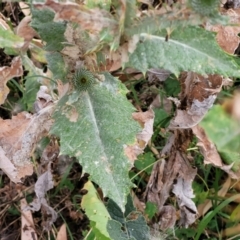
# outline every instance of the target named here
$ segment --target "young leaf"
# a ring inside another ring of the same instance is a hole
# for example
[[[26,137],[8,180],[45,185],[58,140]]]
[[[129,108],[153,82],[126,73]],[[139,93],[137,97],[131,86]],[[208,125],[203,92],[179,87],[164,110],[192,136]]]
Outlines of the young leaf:
[[[214,34],[198,27],[190,27],[179,29],[172,32],[167,41],[166,40],[166,32],[162,31],[158,34],[154,35],[150,35],[146,33],[141,33],[136,48],[130,56],[127,65],[140,70],[145,73],[150,68],[163,68],[169,70],[177,76],[182,71],[192,71],[203,75],[206,74],[213,74],[215,73],[227,76],[233,76],[240,77],[240,72],[239,67],[234,60],[234,58],[224,53],[216,43]]]
[[[85,210],[86,214],[91,222],[92,222],[93,228],[95,235],[98,239],[106,239],[106,240],[110,239],[109,235],[107,231],[107,223],[110,218],[110,216],[102,201],[99,198],[98,194],[91,181],[89,181],[84,185],[84,189],[88,191],[86,195],[83,196],[81,204],[82,208]]]
[[[127,88],[106,72],[104,81],[93,86],[87,91],[74,92],[78,95],[78,100],[70,102],[74,97],[73,94],[64,96],[60,101],[54,114],[55,123],[52,129],[52,133],[60,136],[61,146],[61,154],[75,156],[83,167],[83,170],[91,175],[93,181],[100,185],[103,191],[104,195],[112,198],[123,210],[125,205],[127,195],[132,184],[128,176],[128,171],[131,167],[131,163],[124,153],[124,147],[129,144],[130,145],[134,143],[136,134],[140,129],[137,123],[133,121],[131,115],[134,109],[125,96]]]

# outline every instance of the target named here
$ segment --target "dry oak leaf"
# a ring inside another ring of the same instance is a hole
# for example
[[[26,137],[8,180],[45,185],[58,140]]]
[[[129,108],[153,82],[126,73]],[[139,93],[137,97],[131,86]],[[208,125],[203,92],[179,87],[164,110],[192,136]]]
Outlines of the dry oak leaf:
[[[6,99],[9,92],[9,89],[6,84],[8,83],[6,82],[14,77],[18,77],[23,75],[23,71],[21,58],[19,56],[14,58],[13,59],[10,67],[5,66],[0,68],[0,105],[4,103],[5,99]]]

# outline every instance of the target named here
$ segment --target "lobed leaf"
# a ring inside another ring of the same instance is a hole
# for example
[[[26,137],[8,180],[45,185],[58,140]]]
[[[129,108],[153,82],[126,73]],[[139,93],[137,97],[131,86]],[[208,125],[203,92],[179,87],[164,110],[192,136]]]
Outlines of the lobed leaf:
[[[168,70],[177,75],[182,71],[192,71],[203,75],[206,74],[213,74],[215,73],[226,76],[231,76],[240,77],[240,72],[239,67],[233,57],[224,53],[216,43],[214,34],[198,27],[190,27],[181,29],[172,32],[168,39],[165,31],[162,31],[155,35],[150,35],[145,33],[141,33],[136,48],[129,57],[129,61],[126,65],[140,70],[145,73],[149,68],[163,68]]]
[[[62,22],[53,22],[53,21],[55,14],[54,12],[48,9],[38,10],[34,9],[32,12],[33,16],[32,20],[31,25],[39,34],[41,36],[42,40],[46,42],[45,50],[50,51],[58,51],[62,50],[64,45],[63,44],[66,40],[65,41],[64,33],[66,28],[66,24]]]
[[[59,102],[54,114],[55,122],[51,132],[59,136],[61,143],[61,154],[64,154],[76,157],[82,166],[84,171],[89,173],[93,181],[100,185],[103,191],[104,195],[112,198],[123,210],[125,205],[127,195],[132,184],[128,176],[128,171],[131,167],[131,163],[124,153],[124,149],[125,145],[134,143],[136,134],[140,130],[138,124],[134,122],[131,115],[134,109],[125,96],[127,88],[106,72],[105,79],[101,84],[97,84],[87,91],[77,92],[73,94],[64,96]]]

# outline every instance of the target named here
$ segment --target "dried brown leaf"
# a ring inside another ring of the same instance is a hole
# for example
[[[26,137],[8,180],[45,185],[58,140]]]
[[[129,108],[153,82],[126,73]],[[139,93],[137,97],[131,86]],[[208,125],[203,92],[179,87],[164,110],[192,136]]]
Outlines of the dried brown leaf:
[[[27,210],[29,211],[22,211],[21,216],[21,239],[28,240],[38,240],[36,232],[34,228],[34,223],[31,211]],[[27,202],[25,198],[24,198],[20,200],[21,209],[23,209],[27,207]]]
[[[165,207],[164,205],[159,213],[159,219],[160,219],[159,223],[158,223],[161,230],[164,231],[170,228],[173,228],[175,224],[177,217],[176,211],[174,207],[170,205],[166,205]]]
[[[218,43],[222,49],[230,54],[234,54],[234,53],[238,46],[240,42],[240,38],[238,35],[240,32],[240,27],[238,26],[228,26],[217,25],[213,26],[208,26],[206,27],[207,29],[212,31],[217,32],[216,39]]]
[[[56,240],[67,240],[68,238],[67,237],[66,224],[63,224],[60,228],[58,233],[57,236]]]
[[[117,23],[113,18],[110,13],[102,9],[88,9],[81,5],[80,5],[73,3],[68,2],[63,4],[55,2],[51,0],[47,0],[44,4],[35,4],[36,7],[41,8],[45,6],[47,6],[52,9],[57,13],[55,19],[60,19],[75,22],[79,24],[80,24],[81,28],[85,30],[87,30],[91,32],[98,33],[104,28],[108,28],[109,30],[113,30],[117,25]]]
[[[210,141],[207,136],[204,130],[204,129],[197,125],[192,128],[192,130],[195,135],[198,139],[198,144],[197,144],[200,148],[202,155],[203,153],[204,159],[204,164],[213,164],[213,165],[218,167],[222,167],[223,165],[221,158],[217,151],[216,147],[213,142]]]
[[[11,29],[6,22],[6,20],[4,16],[2,15],[0,15],[0,27],[6,30],[10,30]]]
[[[150,83],[155,82],[162,82],[164,81],[170,76],[171,72],[167,70],[163,69],[157,69],[151,68],[153,69],[149,69],[147,73],[148,77],[148,80]]]
[[[176,103],[178,102],[180,103],[180,101],[176,98],[169,97],[169,98],[162,96],[161,97],[159,93],[154,99],[151,104],[150,107],[154,109],[157,108],[159,108],[164,109],[170,116],[172,113],[172,109],[173,107],[172,102]],[[176,104],[177,107],[179,104]]]
[[[223,103],[222,105],[223,109],[235,119],[238,121],[240,121],[240,91],[235,91],[233,97],[229,99],[226,99]]]
[[[169,126],[170,129],[179,128],[191,128],[198,124],[203,118],[207,112],[212,106],[216,98],[216,94],[221,90],[223,80],[221,76],[217,75],[210,75],[205,77],[195,73],[191,72],[187,72],[182,74],[180,79],[182,87],[181,96],[181,104],[177,110],[175,118],[172,119]]]
[[[192,128],[193,133],[194,133],[198,140],[198,144],[197,144],[200,148],[200,150],[202,154],[204,157],[204,164],[211,164],[217,167],[218,167],[229,174],[232,178],[238,179],[239,177],[239,172],[236,172],[236,173],[231,170],[233,163],[230,165],[224,165],[220,156],[215,145],[211,141],[207,136],[204,130],[204,129],[197,125]]]
[[[173,187],[173,188],[172,192],[176,195],[178,204],[180,208],[180,220],[179,225],[182,226],[187,227],[193,223],[194,223],[198,215],[197,213],[198,213],[197,209],[192,199],[196,196],[193,193],[192,187],[192,183],[193,179],[191,180],[187,180],[181,177],[177,177],[177,182]],[[196,174],[196,170],[195,173],[194,178]]]
[[[16,31],[16,34],[24,39],[25,42],[23,47],[21,48],[23,49],[27,49],[30,43],[33,38],[34,37],[38,37],[38,35],[34,29],[29,25],[31,21],[31,16],[27,16],[23,18],[19,24]]]
[[[5,152],[0,145],[0,170],[1,168],[3,172],[9,177],[11,181],[16,182],[14,183],[20,182],[20,178],[17,173],[17,169],[16,168],[9,159],[9,158],[6,157]]]
[[[37,94],[37,98],[35,102],[34,103],[34,108],[35,112],[38,112],[49,105],[51,105],[53,101],[51,95],[49,95],[48,90],[49,89],[45,86],[41,86]]]
[[[13,59],[10,67],[1,67],[0,70],[0,105],[4,103],[5,99],[6,99],[9,92],[9,89],[6,84],[7,84],[8,80],[13,79],[11,78],[22,76],[23,72],[22,63],[21,59],[19,56],[14,58]]]
[[[31,14],[31,11],[29,5],[22,1],[18,3],[20,4],[19,5],[21,9],[21,11],[25,14],[23,15],[27,16]]]
[[[152,109],[149,110],[145,112],[132,113],[134,119],[139,122],[139,123],[143,128],[141,132],[137,134],[137,143],[134,145],[130,146],[126,146],[124,150],[125,154],[130,160],[132,162],[136,160],[138,155],[141,154],[151,138],[153,134],[153,133],[154,113]]]
[[[46,192],[54,187],[54,184],[53,179],[51,171],[51,162],[50,164],[49,162],[47,171],[40,176],[37,181],[35,185],[35,189],[36,197],[33,202],[32,202],[23,210],[28,211],[28,210],[35,211],[39,211],[41,207],[42,212],[47,218],[45,222],[43,222],[43,226],[45,230],[50,230],[53,223],[54,222],[56,221],[57,217],[57,213],[47,202],[47,201],[45,197]]]
[[[156,163],[153,168],[145,193],[146,199],[151,202],[157,204],[159,212],[161,212],[162,208],[169,196],[174,183],[175,178],[180,182],[181,181],[185,183],[180,188],[177,184],[175,187],[175,191],[178,198],[179,196],[178,202],[180,209],[181,213],[180,218],[180,224],[186,226],[192,223],[193,219],[196,219],[197,213],[196,209],[191,199],[193,197],[191,190],[191,184],[196,174],[197,170],[192,168],[187,157],[185,152],[191,140],[192,136],[190,130],[175,130],[173,134],[169,138],[167,143],[161,152],[161,156],[165,156],[168,160],[163,159],[163,160]],[[188,198],[183,198],[186,197],[178,193],[181,192],[188,194]],[[190,214],[187,207],[191,206]]]
[[[51,114],[53,110],[53,104],[44,108],[36,114],[31,114],[24,112],[22,112],[11,118],[13,119],[5,119],[7,120],[0,119],[0,126],[1,124],[0,133],[0,146],[4,152],[6,157],[10,160],[16,169],[17,173],[16,177],[16,181],[25,176],[33,174],[33,168],[31,160],[31,155],[38,140],[48,133],[51,126],[52,125]],[[7,171],[6,174],[10,174]]]

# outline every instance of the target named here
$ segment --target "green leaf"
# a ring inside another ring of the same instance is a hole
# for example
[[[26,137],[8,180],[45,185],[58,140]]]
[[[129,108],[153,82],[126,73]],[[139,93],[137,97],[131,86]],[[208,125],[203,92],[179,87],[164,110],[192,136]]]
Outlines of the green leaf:
[[[126,66],[133,67],[140,70],[145,73],[150,68],[163,68],[169,70],[177,76],[182,71],[193,71],[203,75],[206,74],[215,74],[213,73],[221,74],[225,76],[233,76],[240,77],[240,72],[239,67],[231,56],[224,53],[216,43],[214,34],[199,27],[189,27],[174,30],[169,37],[168,41],[166,41],[166,31],[162,31],[158,34],[152,35],[145,33],[140,34],[139,42],[137,44],[136,48],[130,56],[129,61]]]
[[[118,222],[114,220],[110,220],[108,224],[108,231],[110,235],[112,240],[136,240],[136,238],[127,236],[125,237],[122,230],[122,225]]]
[[[93,230],[97,239],[107,240],[110,239],[107,229],[107,223],[110,218],[110,216],[106,208],[103,203],[100,199],[96,190],[91,181],[87,181],[89,182],[85,183],[84,188],[89,192],[83,196],[82,200],[81,205],[89,219],[92,223]]]
[[[221,106],[215,105],[208,113],[199,125],[203,127],[207,135],[210,139],[216,146],[219,152],[225,163],[229,164],[234,163],[233,170],[240,170],[240,151],[239,153],[240,145],[240,123],[233,119],[225,112]]]
[[[170,117],[168,113],[162,108],[155,108],[154,110],[155,116],[154,123],[154,127],[160,126],[158,127],[166,127],[166,126],[169,122],[170,121]]]
[[[126,211],[123,213],[119,207],[117,206],[115,202],[110,199],[108,202],[107,206],[109,213],[111,216],[112,220],[109,220],[107,227],[110,236],[112,240],[127,239],[150,239],[149,229],[144,218],[141,214],[141,213],[136,211],[134,206],[133,205],[132,199],[130,195],[129,194],[128,199],[126,206]]]
[[[22,47],[24,43],[24,39],[16,35],[10,30],[6,30],[0,27],[0,47],[3,48],[20,48]]]
[[[146,173],[150,175],[153,167],[153,163],[156,161],[154,156],[151,152],[147,152],[147,153],[142,154],[138,156],[137,160],[134,163],[136,168],[141,171],[142,170],[144,170]]]
[[[104,10],[109,11],[111,7],[111,0],[86,0],[85,6],[91,9],[95,8],[106,9]]]
[[[171,95],[169,96],[177,97],[181,90],[180,82],[174,77],[170,77],[164,81],[163,85],[166,92],[168,96]]]
[[[51,132],[59,136],[61,143],[61,154],[65,154],[71,156],[75,156],[79,161],[82,166],[84,171],[89,173],[93,181],[97,183],[102,188],[104,195],[112,198],[123,210],[126,201],[126,197],[132,184],[128,176],[128,172],[131,167],[131,163],[124,153],[124,146],[134,144],[135,140],[135,136],[140,129],[139,125],[133,120],[131,115],[134,110],[132,106],[127,100],[125,95],[127,91],[124,85],[114,78],[109,73],[105,73],[105,81],[94,85],[87,91],[76,92],[70,95],[64,96],[59,102],[54,115],[55,122]]]
[[[205,186],[204,184],[200,184],[196,182],[193,182],[192,184],[194,192],[195,197],[194,198],[194,202],[197,206],[198,205],[202,203],[206,200],[208,195],[208,191],[205,191]]]
[[[61,54],[57,52],[53,53],[46,53],[47,63],[48,61],[48,66],[53,75],[53,78],[57,80],[58,79],[59,79],[64,83],[66,82],[65,78],[67,74],[68,71]]]
[[[31,42],[30,46],[31,50],[31,53],[34,58],[35,59],[41,63],[45,63],[47,62],[46,57],[46,52],[43,48],[38,46],[35,44]]]
[[[126,8],[125,12],[124,27],[126,28],[132,25],[133,23],[133,19],[136,18],[136,10],[137,12],[136,4],[136,0],[130,0],[126,1]]]
[[[150,219],[153,218],[153,217],[158,211],[157,205],[151,202],[147,202],[146,204],[145,213]]]
[[[25,83],[25,90],[23,94],[22,101],[21,99],[22,102],[25,106],[27,111],[33,111],[33,105],[36,100],[36,96],[41,84],[43,77],[44,79],[44,72],[43,74],[42,70],[38,69],[28,57],[27,55],[22,55],[21,57],[23,64],[25,68],[28,72]],[[42,78],[41,76],[42,74]]]
[[[195,11],[199,13],[204,16],[208,16],[214,14],[215,14],[219,11],[218,10],[220,3],[220,1],[218,0],[191,0],[190,3],[190,4],[194,11]]]
[[[239,194],[236,194],[232,196],[225,200],[220,204],[213,210],[207,213],[203,218],[198,225],[197,231],[195,235],[194,240],[198,240],[200,237],[202,233],[206,228],[208,224],[209,224],[213,217],[217,215],[221,210],[223,208],[236,199],[239,198]]]
[[[64,36],[64,33],[66,28],[66,24],[62,22],[55,22],[53,21],[55,14],[54,12],[48,9],[39,10],[33,9],[32,12],[33,17],[32,18],[31,26],[38,32],[41,37],[42,40],[46,42],[45,50],[50,51],[58,51],[62,50],[64,46],[63,43],[67,41],[66,40]]]

